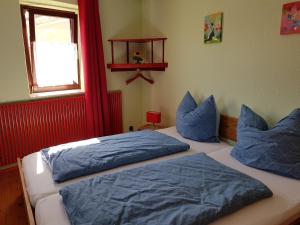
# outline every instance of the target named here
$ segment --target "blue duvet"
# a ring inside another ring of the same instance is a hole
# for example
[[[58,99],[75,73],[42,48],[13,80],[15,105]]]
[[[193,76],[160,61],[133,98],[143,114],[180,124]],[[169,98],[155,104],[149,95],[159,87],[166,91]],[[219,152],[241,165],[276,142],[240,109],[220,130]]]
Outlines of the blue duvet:
[[[147,130],[147,131],[132,132],[128,133],[97,138],[67,144],[49,148],[42,150],[43,157],[48,163],[52,171],[53,178],[56,182],[60,182],[77,177],[110,169],[115,168],[119,166],[151,159],[176,153],[188,150],[189,149],[189,145],[167,135],[154,131]]]
[[[195,155],[183,157],[116,173],[99,177],[64,187],[60,191],[66,211],[72,225],[186,225],[204,225],[212,222],[220,217],[233,212],[247,205],[264,198],[272,196],[272,192],[261,182],[223,165],[203,153]]]

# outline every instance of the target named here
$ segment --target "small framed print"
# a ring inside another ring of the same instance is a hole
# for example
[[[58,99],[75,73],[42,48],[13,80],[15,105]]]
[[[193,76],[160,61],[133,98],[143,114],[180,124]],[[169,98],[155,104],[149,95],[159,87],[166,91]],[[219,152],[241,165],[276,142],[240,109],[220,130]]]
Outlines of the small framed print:
[[[219,13],[217,13],[209,15],[205,17],[204,30],[204,43],[220,43],[222,40],[222,27],[223,13],[221,12]]]
[[[300,33],[300,1],[296,2],[295,2],[284,4],[282,10],[282,14],[281,27],[280,31],[281,35],[295,34]]]

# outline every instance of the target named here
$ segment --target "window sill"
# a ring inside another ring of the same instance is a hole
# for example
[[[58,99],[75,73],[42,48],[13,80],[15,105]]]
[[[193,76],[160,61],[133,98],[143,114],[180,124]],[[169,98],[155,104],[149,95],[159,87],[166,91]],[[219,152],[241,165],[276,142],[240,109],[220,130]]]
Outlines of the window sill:
[[[76,89],[76,90],[57,91],[49,92],[38,93],[34,93],[29,95],[31,97],[29,98],[36,99],[41,99],[51,97],[57,97],[73,95],[80,94],[84,94],[84,91],[80,89]]]

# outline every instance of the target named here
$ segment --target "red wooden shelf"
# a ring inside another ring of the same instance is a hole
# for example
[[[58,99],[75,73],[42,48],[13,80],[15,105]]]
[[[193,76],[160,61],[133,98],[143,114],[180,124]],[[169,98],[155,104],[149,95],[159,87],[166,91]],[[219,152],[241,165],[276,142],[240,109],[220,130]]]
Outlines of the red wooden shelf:
[[[154,41],[158,41],[167,40],[167,38],[133,38],[129,39],[121,38],[118,38],[114,39],[110,39],[107,41],[114,42],[127,42],[138,43],[142,43]]]
[[[145,63],[141,64],[107,64],[107,67],[113,71],[135,71],[139,69],[139,70],[144,71],[148,70],[157,71],[165,71],[165,68],[168,67],[168,63]]]
[[[111,46],[111,54],[112,60],[110,64],[107,64],[107,68],[111,70],[112,72],[121,71],[137,71],[136,75],[126,81],[127,85],[133,81],[138,78],[142,78],[153,85],[154,81],[151,77],[149,78],[144,76],[140,71],[165,71],[165,68],[168,67],[168,63],[166,63],[164,58],[165,40],[167,40],[167,38],[163,37],[161,38],[136,38],[124,39],[120,38],[116,39],[109,39],[108,41],[110,42]],[[150,43],[151,47],[151,55],[150,62],[141,63],[141,64],[138,63],[134,64],[130,62],[130,43]],[[115,63],[114,54],[114,43],[116,42],[122,42],[126,44],[126,62],[124,63]],[[154,42],[156,42],[159,41],[162,43],[161,51],[162,49],[162,57],[160,62],[156,62],[155,63],[153,50],[154,46]]]

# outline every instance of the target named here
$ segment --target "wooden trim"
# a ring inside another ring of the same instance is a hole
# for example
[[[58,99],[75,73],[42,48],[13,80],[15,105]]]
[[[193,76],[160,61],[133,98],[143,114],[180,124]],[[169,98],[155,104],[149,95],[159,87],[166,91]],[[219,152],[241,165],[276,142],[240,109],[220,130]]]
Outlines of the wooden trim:
[[[56,86],[42,87],[34,86],[33,89],[32,93],[42,93],[47,92],[60,91],[69,90],[80,89],[80,84],[72,84],[70,85],[62,85]]]
[[[11,172],[16,172],[18,170],[17,165],[17,163],[13,163],[15,164],[12,164],[5,166],[0,167],[0,176]]]
[[[24,176],[22,166],[21,159],[19,158],[17,158],[17,162],[20,176],[22,187],[23,194],[25,206],[27,214],[28,224],[31,225],[36,225],[35,222],[31,205],[30,203],[28,194],[26,188]]]
[[[238,119],[233,117],[231,117],[224,115],[221,114],[220,117],[219,134],[221,138],[228,139],[234,141],[238,140],[237,139],[237,129]]]
[[[26,5],[22,4],[21,7],[28,10],[34,14],[45,15],[58,17],[69,18],[71,19],[77,17],[75,12],[69,11],[58,10],[56,9],[46,8],[31,6]]]
[[[151,124],[147,123],[149,124],[145,124],[137,129],[138,131],[145,130],[149,129],[154,130],[168,128],[162,125],[156,124]]]
[[[36,86],[37,88],[37,83],[36,74],[35,65],[34,48],[34,42],[30,42],[30,54],[31,62],[30,60],[31,64],[30,67],[32,79],[32,84],[30,90],[30,94],[34,93],[34,90]]]
[[[298,212],[298,213],[291,217],[286,220],[284,220],[286,221],[280,224],[281,225],[299,225],[300,223],[300,212]]]
[[[70,25],[71,35],[71,39],[73,43],[78,44],[78,21],[76,16],[72,19],[70,19]]]
[[[30,39],[30,43],[31,43],[35,42],[36,38],[35,31],[35,19],[34,15],[31,11],[27,11],[29,12],[29,27]]]
[[[76,89],[80,89],[81,85],[80,73],[79,62],[79,53],[77,50],[77,67],[78,71],[77,74],[78,80],[78,84],[62,85],[51,87],[38,87],[35,71],[35,63],[34,44],[36,39],[35,34],[35,20],[34,16],[37,14],[41,15],[59,17],[66,18],[70,20],[70,31],[71,39],[72,43],[78,44],[78,22],[76,13],[68,11],[63,11],[54,9],[34,7],[33,6],[21,5],[21,11],[23,34],[26,60],[26,64],[28,76],[30,93],[38,93],[56,91],[71,90]],[[29,12],[29,30],[27,30],[25,14],[25,10]],[[28,38],[28,32],[30,35]]]
[[[33,83],[33,77],[31,67],[32,63],[31,62],[29,46],[29,40],[27,32],[27,28],[25,14],[26,9],[21,4],[20,10],[21,8],[21,16],[22,24],[23,40],[24,44],[25,54],[26,67],[28,76],[29,86],[30,94],[32,89]]]

